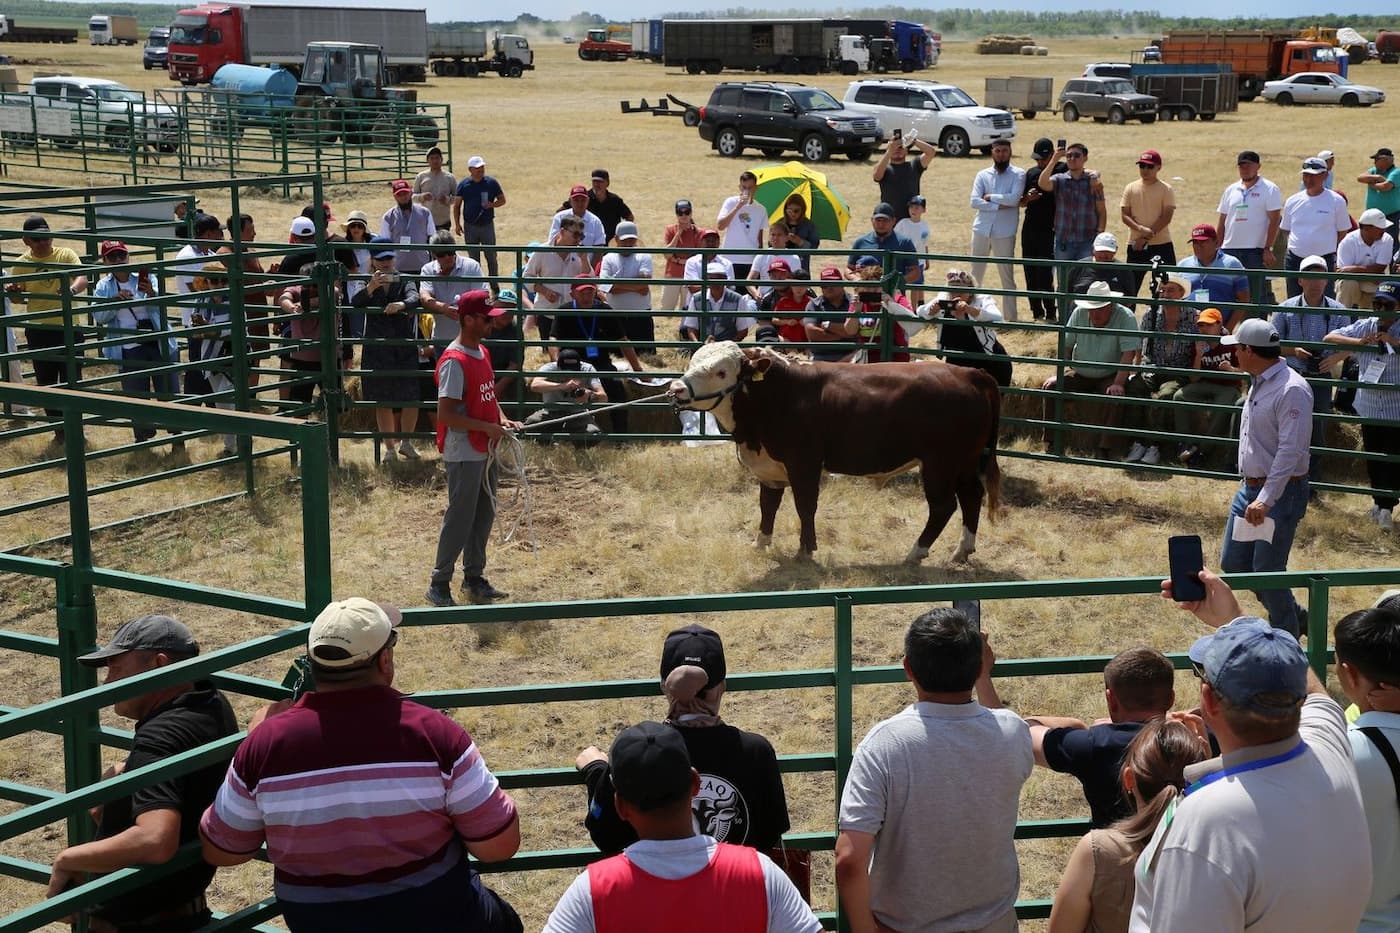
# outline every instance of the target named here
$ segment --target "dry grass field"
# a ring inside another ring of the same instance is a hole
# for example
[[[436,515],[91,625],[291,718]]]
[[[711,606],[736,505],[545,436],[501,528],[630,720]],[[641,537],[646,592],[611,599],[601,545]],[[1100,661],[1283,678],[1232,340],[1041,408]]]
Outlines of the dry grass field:
[[[878,490],[866,481],[833,477],[823,490],[817,561],[795,562],[796,518],[785,504],[770,553],[751,550],[758,495],[728,449],[652,445],[580,453],[566,448],[527,448],[538,550],[519,541],[493,547],[489,576],[521,602],[625,596],[1162,574],[1168,535],[1195,532],[1214,550],[1232,486],[1183,476],[1151,481],[1121,473],[1002,459],[1006,510],[996,524],[983,523],[978,550],[968,567],[950,566],[954,531],[947,532],[922,568],[899,564],[923,522],[923,499],[911,476]],[[644,63],[580,63],[571,47],[547,44],[537,50],[538,70],[522,79],[438,79],[420,89],[420,98],[453,104],[455,162],[481,152],[510,199],[497,218],[503,244],[542,239],[557,203],[597,165],[611,169],[614,189],[634,207],[645,241],[655,243],[677,197],[691,198],[699,216],[712,216],[749,160],[724,160],[677,120],[619,114],[618,101],[670,93],[703,104],[712,82]],[[1177,248],[1192,223],[1211,219],[1240,147],[1260,150],[1266,174],[1290,190],[1301,158],[1326,147],[1336,150],[1338,186],[1359,197],[1353,178],[1377,145],[1393,144],[1400,68],[1367,64],[1354,77],[1386,88],[1393,101],[1374,110],[1290,109],[1255,102],[1215,121],[1118,127],[1041,118],[1019,124],[1018,164],[1040,134],[1084,140],[1111,193],[1135,177],[1134,158],[1145,147],[1161,150],[1178,197]],[[409,630],[398,652],[399,685],[408,690],[654,677],[661,638],[680,618],[536,622],[489,629],[438,627]],[[298,500],[281,458],[257,466],[265,494],[254,502],[205,509],[96,536],[93,550],[101,565],[296,599],[301,575]],[[442,482],[434,461],[373,469],[368,444],[349,444],[332,503],[336,596],[363,594],[409,606],[421,604],[440,513]],[[1002,658],[1110,653],[1139,642],[1181,650],[1196,633],[1190,620],[1153,596],[986,604],[983,623]],[[663,715],[659,699],[472,710],[459,713],[496,769],[568,766],[581,746],[605,743],[628,722]],[[833,656],[829,613],[786,611],[705,618],[725,636],[731,670],[744,672],[829,666]],[[1368,502],[1325,495],[1301,527],[1292,560],[1294,570],[1395,566],[1400,547],[1361,519]],[[830,750],[834,733],[829,693],[732,693],[724,708],[730,722],[766,733],[782,754]],[[1047,58],[975,57],[969,43],[947,42],[936,77],[980,95],[984,75],[1026,74],[1071,78],[1089,61],[1118,60],[1141,39],[1055,41]],[[274,621],[104,591],[97,596],[104,635],[130,615],[165,609],[182,615],[211,649],[282,628]],[[936,159],[924,182],[937,252],[964,253],[971,220],[965,195],[983,159]],[[582,793],[568,789],[519,793],[526,850],[585,845]],[[1015,710],[1102,716],[1098,677],[1006,680],[1002,697]],[[208,474],[93,501],[95,523],[237,489],[239,476]],[[921,606],[858,610],[854,650],[857,664],[894,664],[904,627]],[[0,579],[5,628],[50,636],[55,629],[50,588],[8,575]],[[0,772],[13,780],[61,787],[61,756],[55,740],[29,737],[0,744]],[[135,49],[43,48],[64,70],[152,86]],[[55,666],[9,653],[0,656],[0,705],[24,706],[57,693]],[[574,873],[554,871],[495,880],[536,930]],[[1086,814],[1076,781],[1037,770],[1022,796],[1025,819]],[[787,781],[794,831],[830,831],[834,801],[830,778],[797,775]],[[863,231],[876,195],[868,164],[835,159],[823,168],[853,207],[848,240]],[[1051,896],[1070,841],[1022,845],[1023,897]],[[271,885],[264,866],[219,873],[214,902],[227,910],[265,896]],[[880,687],[857,692],[856,735],[911,700],[906,687]],[[49,509],[0,524],[0,548],[63,531],[64,513]],[[7,843],[5,853],[44,862],[62,846],[62,826],[55,825]],[[387,207],[387,188],[366,186],[330,191],[335,214]],[[264,238],[275,239],[302,204],[267,200],[252,205]],[[61,488],[62,477],[45,473],[0,483],[0,502]],[[0,913],[31,902],[42,893],[34,885],[0,880]],[[115,478],[162,462],[133,456],[94,464],[94,478]],[[820,908],[832,906],[830,859],[818,857],[815,898]],[[40,441],[11,442],[0,450],[0,465],[32,460]],[[1008,339],[1012,353],[1053,347],[1047,333]],[[1333,615],[1367,603],[1370,593],[1336,594]],[[248,673],[280,678],[286,656],[246,667]],[[841,96],[845,78],[810,78]],[[15,166],[11,180],[50,182]],[[213,443],[192,445],[195,459],[211,457]],[[1189,702],[1195,682],[1186,675],[1177,685]]]

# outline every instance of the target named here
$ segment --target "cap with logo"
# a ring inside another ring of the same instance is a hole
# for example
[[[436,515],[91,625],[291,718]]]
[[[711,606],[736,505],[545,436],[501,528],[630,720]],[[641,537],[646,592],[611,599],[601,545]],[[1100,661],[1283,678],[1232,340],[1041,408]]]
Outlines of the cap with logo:
[[[1162,157],[1158,151],[1154,150],[1145,150],[1139,156],[1137,160],[1137,165],[1150,165],[1160,167],[1163,163]]]
[[[1368,208],[1362,212],[1358,219],[1358,225],[1376,227],[1383,229],[1388,229],[1392,224],[1383,211],[1377,208]]]
[[[1387,303],[1393,308],[1400,303],[1400,281],[1387,281],[1379,284],[1373,296],[1373,305],[1377,302]]]
[[[727,669],[722,641],[718,633],[702,626],[693,624],[671,631],[663,644],[660,667],[660,676],[663,681],[678,667],[685,665],[698,667],[705,671],[708,678],[705,689],[710,689],[726,679]]]
[[[411,193],[413,189],[412,183],[404,179],[396,179],[391,184],[391,192],[395,195],[406,192]]]
[[[1283,717],[1292,714],[1307,696],[1307,658],[1294,636],[1257,617],[1240,617],[1197,640],[1188,651],[1189,658],[1201,667],[1205,682],[1232,706],[1266,716]],[[1265,323],[1256,319],[1247,323]]]
[[[769,274],[780,272],[785,273],[790,275],[792,271],[789,263],[783,259],[775,259],[770,262],[768,269]]]
[[[1098,233],[1093,242],[1093,251],[1098,252],[1111,252],[1116,253],[1118,249],[1118,242],[1115,235],[1110,232]]]
[[[518,306],[519,299],[515,291],[510,289],[501,289],[497,294],[494,303],[498,306],[507,305]]]
[[[154,614],[140,617],[126,622],[116,630],[110,643],[106,646],[77,658],[80,663],[92,667],[105,666],[111,658],[136,650],[159,651],[181,661],[199,655],[199,645],[190,631],[184,624],[167,615]]]
[[[1037,159],[1049,157],[1054,154],[1055,150],[1053,142],[1048,138],[1041,137],[1035,141],[1032,151],[1032,155]]]
[[[1221,345],[1241,345],[1257,348],[1279,347],[1280,343],[1279,334],[1269,321],[1261,319],[1253,318],[1241,323],[1233,334],[1227,334],[1221,337]]]
[[[844,277],[839,269],[834,266],[827,266],[822,269],[819,277],[821,281],[833,281],[840,282],[844,281]]]
[[[872,219],[878,218],[895,219],[895,214],[894,208],[888,203],[883,201],[876,204],[872,212]]]
[[[504,316],[509,313],[509,309],[494,306],[491,302],[489,292],[483,289],[476,289],[465,292],[458,297],[456,304],[458,315],[462,317],[479,317],[492,318]]]
[[[123,241],[117,240],[105,240],[100,243],[99,252],[101,257],[106,258],[114,254],[129,255],[129,250],[127,246]]]
[[[485,167],[486,163],[483,157],[479,155],[472,155],[467,161],[467,167],[470,169],[481,168]]]
[[[574,185],[570,190],[569,196],[570,200],[580,197],[587,198],[589,194],[588,188],[582,185]]]
[[[1314,157],[1303,160],[1302,167],[1299,174],[1310,175],[1325,175],[1328,171],[1326,164],[1324,160]]]
[[[693,772],[687,745],[677,729],[657,722],[647,721],[624,729],[614,741],[609,752],[609,761],[614,789],[627,802],[644,811],[679,800],[687,794],[692,786]]]
[[[1204,223],[1196,225],[1191,229],[1190,240],[1193,242],[1216,241],[1217,237],[1217,230],[1213,225]]]
[[[388,644],[390,637],[402,618],[401,613],[393,607],[382,605],[361,597],[352,597],[345,600],[329,603],[318,615],[310,627],[308,639],[308,652],[315,665],[336,670],[344,670],[363,665]]]

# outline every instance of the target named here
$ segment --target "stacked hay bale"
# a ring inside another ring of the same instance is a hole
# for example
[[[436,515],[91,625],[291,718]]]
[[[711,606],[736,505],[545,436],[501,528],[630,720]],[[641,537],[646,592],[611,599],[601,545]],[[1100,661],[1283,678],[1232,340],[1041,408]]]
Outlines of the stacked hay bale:
[[[975,47],[976,53],[984,55],[997,54],[1015,55],[1022,54],[1022,48],[1028,46],[1035,46],[1033,37],[1026,35],[1017,36],[1007,35],[988,35],[979,40]]]

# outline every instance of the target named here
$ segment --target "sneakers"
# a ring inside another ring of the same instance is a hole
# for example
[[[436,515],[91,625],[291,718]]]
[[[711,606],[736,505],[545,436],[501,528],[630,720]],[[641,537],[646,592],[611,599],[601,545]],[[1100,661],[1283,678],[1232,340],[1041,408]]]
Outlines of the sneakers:
[[[403,439],[398,446],[398,454],[407,460],[420,460],[420,453],[416,450],[408,439]]]
[[[476,577],[464,581],[464,590],[473,603],[487,603],[507,597],[508,593],[495,589],[484,577]]]
[[[1391,509],[1383,509],[1378,506],[1373,506],[1369,512],[1369,517],[1384,531],[1394,531],[1394,526],[1393,517]]]
[[[426,599],[433,607],[449,607],[457,605],[451,594],[450,586],[446,584],[431,584],[424,595]]]
[[[1147,448],[1145,452],[1141,457],[1138,462],[1144,465],[1156,465],[1161,462],[1160,447],[1154,445]]]
[[[1124,462],[1129,463],[1140,462],[1149,449],[1141,443],[1134,441],[1129,451],[1128,455],[1124,458]]]

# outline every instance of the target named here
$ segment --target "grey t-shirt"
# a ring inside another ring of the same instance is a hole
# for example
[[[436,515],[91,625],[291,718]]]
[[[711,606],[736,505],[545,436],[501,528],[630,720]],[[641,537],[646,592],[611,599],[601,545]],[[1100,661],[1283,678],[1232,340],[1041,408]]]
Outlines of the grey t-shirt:
[[[539,370],[541,378],[556,385],[562,385],[571,379],[578,379],[591,391],[602,391],[603,387],[600,379],[594,374],[598,371],[591,363],[581,362],[579,370],[561,370],[557,362],[551,361],[541,366]],[[580,402],[581,400],[566,396],[564,391],[551,391],[542,392],[543,403],[547,406],[568,402]]]
[[[443,461],[457,462],[484,461],[488,453],[476,449],[471,443],[467,432],[449,427],[444,442]],[[464,398],[465,382],[463,367],[455,361],[445,356],[438,363],[438,399],[447,398],[460,400]],[[476,359],[481,359],[484,355],[480,348],[469,348],[453,340],[451,346]]]
[[[1013,839],[1021,788],[1035,764],[1028,726],[1010,710],[986,708],[977,703],[945,704],[918,702],[872,728],[856,751],[841,802],[838,828],[876,835],[870,877],[872,910],[878,922],[904,933],[946,933],[981,929],[1013,909],[1019,886],[1019,870]]]

